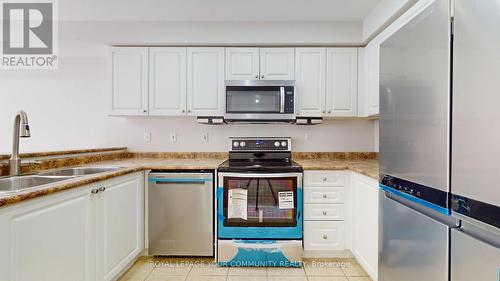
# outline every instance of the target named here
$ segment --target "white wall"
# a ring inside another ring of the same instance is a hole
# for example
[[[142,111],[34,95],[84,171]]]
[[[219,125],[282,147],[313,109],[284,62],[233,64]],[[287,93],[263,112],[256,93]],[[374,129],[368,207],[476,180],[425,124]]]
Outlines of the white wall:
[[[320,42],[324,43],[338,40],[325,28],[316,31],[317,26],[313,24],[288,33],[283,33],[283,27],[268,25],[268,29],[260,38],[256,28],[248,38],[226,25],[220,25],[216,28],[208,28],[206,35],[196,24],[193,30],[184,25],[180,29],[184,32],[168,33],[161,32],[166,28],[164,24],[137,25],[125,24],[125,29],[115,24],[83,23],[62,23],[60,35],[60,58],[58,70],[19,71],[0,71],[0,84],[3,88],[0,94],[0,152],[10,152],[13,116],[17,110],[24,109],[28,114],[33,137],[21,141],[21,151],[34,151],[116,146],[127,146],[136,151],[227,151],[227,136],[268,136],[277,135],[294,137],[294,151],[374,151],[374,120],[333,120],[317,126],[266,125],[215,126],[197,125],[194,118],[162,118],[142,117],[130,118],[108,117],[106,111],[106,97],[108,89],[107,64],[109,43],[147,44],[174,43],[182,44],[197,43],[220,43],[229,42],[233,43],[254,40],[256,44],[265,43],[294,42],[311,43]],[[152,132],[152,143],[145,143],[143,139],[145,132]],[[209,143],[204,143],[201,139],[201,132],[209,132]],[[344,41],[350,36],[358,37],[361,29],[356,29],[358,33],[345,32]],[[177,143],[170,143],[169,136],[174,131],[178,136]],[[312,135],[311,141],[306,141],[305,133]],[[174,28],[168,27],[173,32]]]

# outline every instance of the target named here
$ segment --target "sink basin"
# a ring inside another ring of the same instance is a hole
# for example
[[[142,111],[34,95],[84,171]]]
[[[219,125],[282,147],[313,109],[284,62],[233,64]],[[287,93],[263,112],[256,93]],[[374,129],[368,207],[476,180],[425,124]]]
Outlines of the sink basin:
[[[35,175],[31,175],[29,176],[16,176],[12,177],[0,178],[0,193],[18,192],[26,189],[40,186],[60,181],[67,179],[72,177],[47,177]]]
[[[105,172],[116,171],[114,170],[122,169],[119,167],[75,167],[71,168],[68,168],[57,170],[45,172],[40,173],[40,175],[45,176],[61,176],[68,177],[81,176],[95,174]]]

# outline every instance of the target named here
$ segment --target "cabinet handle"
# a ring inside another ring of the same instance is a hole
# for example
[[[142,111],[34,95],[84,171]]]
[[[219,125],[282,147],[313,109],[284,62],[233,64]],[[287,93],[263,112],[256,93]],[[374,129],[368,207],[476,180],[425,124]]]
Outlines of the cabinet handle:
[[[325,215],[326,217],[327,213],[326,211],[325,211],[323,211],[323,215]]]
[[[323,115],[326,111],[324,110],[322,111]]]
[[[106,188],[105,187],[101,187],[97,190],[102,192],[106,190]]]
[[[261,75],[261,78],[264,78],[264,75]]]
[[[323,177],[322,180],[322,181],[326,182],[327,181],[327,177]]]
[[[145,109],[142,111],[145,113],[148,111]]]
[[[329,238],[328,237],[327,235],[323,235],[323,239],[325,240]]]
[[[323,197],[325,200],[327,198],[327,194],[323,194],[322,198]]]
[[[257,79],[260,77],[257,75],[254,77]]]
[[[191,110],[186,111],[189,113],[191,113]]]
[[[187,112],[183,109],[182,112],[183,113]]]
[[[331,114],[331,110],[330,111],[329,109],[328,114]]]
[[[92,189],[91,192],[91,194],[96,194],[100,191],[97,189]]]

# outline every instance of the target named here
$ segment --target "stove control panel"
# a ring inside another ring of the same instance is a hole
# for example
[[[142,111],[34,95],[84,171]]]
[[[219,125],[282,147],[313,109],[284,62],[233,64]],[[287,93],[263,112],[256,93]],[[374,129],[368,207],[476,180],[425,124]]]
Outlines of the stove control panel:
[[[230,144],[229,151],[291,151],[291,138],[230,138]]]

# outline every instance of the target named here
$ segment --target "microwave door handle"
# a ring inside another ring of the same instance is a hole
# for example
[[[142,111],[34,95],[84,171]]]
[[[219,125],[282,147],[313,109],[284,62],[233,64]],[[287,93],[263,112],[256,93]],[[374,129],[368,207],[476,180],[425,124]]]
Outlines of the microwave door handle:
[[[284,87],[280,87],[280,113],[284,113],[285,103],[285,91]]]

